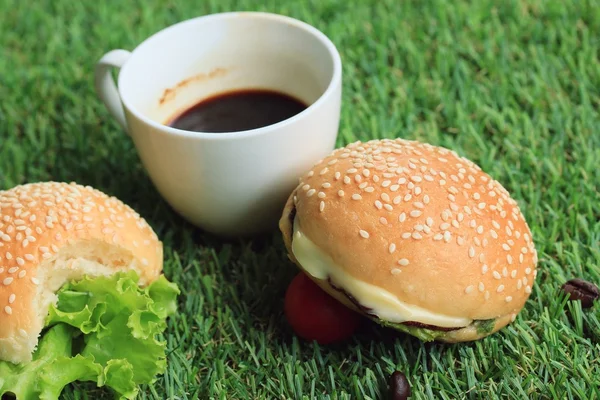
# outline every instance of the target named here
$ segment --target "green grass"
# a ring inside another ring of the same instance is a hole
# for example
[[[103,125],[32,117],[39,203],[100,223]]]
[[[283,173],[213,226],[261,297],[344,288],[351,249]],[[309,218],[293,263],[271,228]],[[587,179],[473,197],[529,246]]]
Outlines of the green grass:
[[[244,0],[86,1],[82,4],[66,0],[36,1],[0,0],[0,190],[25,182],[48,180],[75,181],[96,187],[127,202],[145,217],[165,242],[165,273],[181,286],[180,313],[170,321],[168,332],[169,367],[153,387],[143,387],[143,399],[374,399],[384,397],[388,375],[398,368],[406,373],[413,387],[413,399],[600,399],[600,305],[583,312],[577,304],[569,305],[556,292],[565,280],[576,276],[600,283],[600,5],[593,1],[452,1]],[[338,46],[344,62],[344,102],[338,145],[359,139],[391,137],[415,138],[451,148],[475,161],[506,186],[519,203],[531,227],[540,256],[538,282],[517,321],[499,333],[478,342],[458,345],[422,344],[416,339],[368,324],[348,343],[327,347],[296,340],[282,313],[282,296],[296,269],[286,258],[279,234],[248,240],[224,242],[185,223],[160,198],[143,170],[131,141],[120,130],[93,92],[93,65],[103,53],[113,48],[131,49],[150,34],[176,22],[207,13],[228,10],[266,10],[300,18],[322,29]],[[67,388],[64,399],[110,398],[109,394],[84,385]]]

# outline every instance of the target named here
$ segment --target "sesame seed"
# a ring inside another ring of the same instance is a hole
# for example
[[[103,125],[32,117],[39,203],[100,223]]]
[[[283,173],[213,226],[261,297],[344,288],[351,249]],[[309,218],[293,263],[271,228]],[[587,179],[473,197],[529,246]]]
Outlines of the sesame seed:
[[[356,181],[354,182],[360,183],[362,180],[362,176],[360,175],[355,175],[354,180]]]
[[[26,275],[27,271],[25,270],[21,270],[18,275],[19,278],[23,278]]]
[[[388,249],[390,254],[393,254],[394,253],[396,249],[396,245],[393,243],[390,244]]]
[[[388,222],[386,218],[382,217],[381,216],[379,220],[381,224],[386,225],[387,225]]]
[[[497,271],[493,271],[493,277],[498,280],[502,279],[501,278],[500,272],[499,274]]]
[[[465,293],[468,294],[472,293],[474,289],[474,286],[472,285],[470,285],[465,288]]]
[[[414,218],[418,217],[422,215],[422,212],[419,210],[413,210],[410,212],[410,216]]]
[[[324,201],[320,201],[319,207],[319,211],[322,212],[324,211],[325,205]]]
[[[492,224],[495,227],[493,228],[500,229],[500,227],[499,223],[494,220],[493,219]]]
[[[522,287],[522,281],[519,279],[517,282],[517,290],[520,290]]]
[[[31,281],[32,283],[36,285],[39,285],[40,283],[40,282],[37,278],[33,277],[32,276]]]
[[[402,200],[402,196],[399,195],[399,196],[394,197],[393,201],[392,201],[395,205],[399,204]]]
[[[342,197],[344,196],[344,192],[343,190],[339,190],[338,193],[339,196]]]
[[[413,232],[412,234],[412,238],[416,239],[419,240],[417,239],[422,239],[422,235],[418,232]]]
[[[488,267],[485,263],[482,267],[482,274],[483,274],[487,273],[488,269]]]
[[[414,226],[414,229],[418,231],[423,231],[424,229],[424,225],[420,224],[418,224]]]
[[[457,238],[457,242],[459,245],[463,245],[465,244],[465,240],[462,236],[458,236]]]
[[[406,266],[409,265],[409,260],[405,258],[398,260],[398,264],[402,266]]]
[[[504,289],[504,284],[503,286],[502,284],[498,286],[496,290],[499,293],[503,291]]]
[[[429,204],[430,202],[430,197],[427,195],[425,195],[423,199],[423,201],[425,204]]]
[[[453,227],[457,228],[461,227],[460,226],[457,220],[452,220],[451,224],[452,224]]]
[[[376,200],[375,199],[374,205],[375,203],[375,207],[381,210],[383,206],[384,205],[380,202],[382,201]]]
[[[509,255],[511,254],[507,255],[507,261],[509,265],[513,263],[513,259],[511,255]]]
[[[4,309],[6,313],[6,314],[11,315],[12,313],[12,308],[9,306],[5,306]]]
[[[363,189],[367,187],[369,183],[370,182],[365,182],[367,181],[363,182],[359,185],[360,190],[361,189]]]
[[[9,268],[8,271],[9,274],[12,274],[18,271],[19,269],[19,267],[11,267],[13,268]]]
[[[307,197],[310,197],[316,193],[316,190],[314,189],[310,189],[306,194]]]
[[[489,291],[486,291],[484,296],[485,300],[489,300],[490,296],[490,295]]]
[[[531,274],[531,270],[532,272],[531,268],[526,268],[525,270],[525,274],[527,275]]]
[[[360,236],[366,239],[367,238],[369,238],[369,233],[366,231],[361,229],[360,231],[359,229],[359,232]]]
[[[341,175],[340,171],[336,171],[334,175],[335,180],[339,180],[341,176]]]
[[[422,209],[424,208],[424,204],[421,202],[415,202],[413,203],[414,207],[416,207]]]
[[[8,277],[3,280],[3,285],[7,286],[11,284],[12,283],[14,279],[12,277]]]
[[[390,198],[388,194],[386,193],[382,193],[381,196],[382,200],[384,200],[386,202],[390,202]]]
[[[343,181],[346,184],[350,184],[351,180],[348,176],[344,176]]]
[[[393,211],[393,207],[389,204],[384,204],[383,206],[386,210],[391,211]]]
[[[322,175],[326,174],[328,172],[328,168],[326,167],[322,169],[319,174]]]
[[[320,191],[321,192],[318,192],[317,196],[322,199],[326,197],[326,194],[325,193]]]
[[[382,187],[387,188],[389,185],[390,187],[391,181],[389,180],[384,180],[381,185]]]
[[[505,251],[510,251],[510,246],[507,245],[509,244],[504,243],[503,242],[502,247]]]
[[[532,291],[530,286],[526,286],[525,291],[527,294],[530,294],[531,292]]]
[[[393,192],[395,192],[399,189],[399,185],[397,184],[392,185],[390,186],[390,190]]]
[[[407,239],[411,237],[411,233],[409,232],[405,232],[400,236],[404,239]]]
[[[430,217],[429,216],[426,220],[426,222],[427,226],[432,227],[434,223],[433,219]]]
[[[502,275],[505,277],[509,276],[508,275],[508,271],[507,267],[504,267],[502,271]]]
[[[13,304],[16,298],[16,296],[14,293],[10,295],[8,300],[9,304]]]
[[[351,174],[353,174],[359,171],[355,168],[351,168],[347,170],[346,173]]]
[[[397,275],[401,273],[402,272],[401,270],[397,268],[393,268],[391,271],[391,272],[393,275]]]
[[[444,235],[440,233],[437,234],[432,238],[437,241],[444,239]]]
[[[306,184],[302,186],[302,188],[304,191],[308,191],[310,189],[310,185]]]
[[[498,235],[496,231],[492,229],[491,231],[490,229],[490,234],[494,239],[498,239]]]
[[[449,231],[445,231],[444,234],[444,240],[445,242],[449,242],[451,239],[451,233]]]
[[[475,251],[474,247],[471,246],[469,249],[469,257],[472,258],[475,256]]]

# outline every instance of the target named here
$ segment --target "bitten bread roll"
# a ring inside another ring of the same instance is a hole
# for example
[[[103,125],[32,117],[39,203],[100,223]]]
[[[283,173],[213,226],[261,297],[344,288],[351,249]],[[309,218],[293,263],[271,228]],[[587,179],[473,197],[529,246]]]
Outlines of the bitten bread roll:
[[[49,182],[23,185],[6,191],[0,191],[0,359],[16,363],[30,361],[51,304],[56,301],[55,292],[68,281],[88,276],[111,275],[119,271],[134,270],[139,274],[141,285],[148,284],[161,274],[163,262],[163,251],[162,244],[147,223],[133,210],[118,200],[92,188],[73,184]]]
[[[474,340],[489,335],[511,322],[524,305],[531,292],[536,273],[537,256],[530,230],[517,204],[503,187],[472,162],[447,149],[419,142],[398,139],[358,142],[336,150],[303,176],[288,201],[280,221],[280,227],[291,259],[327,292],[348,306],[382,324],[407,332],[423,339],[453,342]]]

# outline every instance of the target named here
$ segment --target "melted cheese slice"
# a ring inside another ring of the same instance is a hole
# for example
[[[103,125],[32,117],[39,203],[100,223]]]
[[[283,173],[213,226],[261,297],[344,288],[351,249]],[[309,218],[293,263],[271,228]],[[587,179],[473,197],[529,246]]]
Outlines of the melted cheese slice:
[[[399,323],[410,321],[414,321],[434,326],[451,328],[464,327],[471,324],[472,320],[435,313],[414,305],[409,304],[400,300],[393,294],[383,289],[359,280],[349,275],[315,244],[302,233],[295,218],[292,245],[292,252],[305,271],[316,279],[325,280],[329,278],[337,286],[342,288],[356,299],[362,305],[372,310],[371,312],[386,322]]]

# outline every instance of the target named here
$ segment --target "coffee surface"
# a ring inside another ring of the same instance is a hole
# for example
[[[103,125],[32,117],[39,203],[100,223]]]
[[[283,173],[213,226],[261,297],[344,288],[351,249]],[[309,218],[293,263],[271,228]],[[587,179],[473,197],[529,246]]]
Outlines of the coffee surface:
[[[189,131],[219,133],[244,131],[263,127],[277,123],[294,116],[308,107],[298,100],[286,94],[274,91],[248,89],[222,93],[205,99],[188,109],[171,120],[168,125],[175,128]]]

